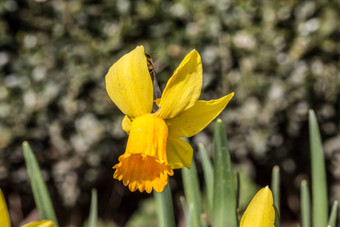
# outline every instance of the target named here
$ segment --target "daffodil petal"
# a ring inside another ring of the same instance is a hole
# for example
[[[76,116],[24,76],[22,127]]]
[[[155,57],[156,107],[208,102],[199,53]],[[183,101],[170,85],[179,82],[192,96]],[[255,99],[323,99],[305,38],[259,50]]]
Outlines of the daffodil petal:
[[[207,101],[199,101],[193,106],[180,114],[176,117],[171,119],[166,120],[169,128],[169,132],[170,136],[177,137],[190,137],[196,134],[205,128],[213,119],[217,117],[220,113],[226,106],[231,99],[235,93],[231,93],[219,99]]]
[[[193,50],[186,56],[179,66],[174,72],[173,76],[169,80],[165,88],[159,104],[159,109],[158,114],[160,118],[165,119],[173,118],[181,112],[193,106],[198,99],[200,95],[202,86],[202,65],[200,56],[196,50]]]
[[[125,116],[122,121],[122,127],[125,132],[129,134],[130,132],[131,125],[132,123],[132,119],[126,115]]]
[[[3,227],[10,227],[10,221],[7,208],[6,202],[3,194],[1,188],[0,191],[0,226]]]
[[[22,226],[23,227],[55,227],[54,223],[52,221],[48,220],[42,220],[40,221],[32,222]]]
[[[126,54],[115,63],[111,67],[105,78],[106,85],[106,89],[111,99],[123,113],[131,117],[137,117],[151,112],[153,104],[153,86],[147,66],[147,59],[146,59],[143,46],[139,46],[132,51]]]
[[[172,137],[168,137],[167,146],[167,154],[168,162],[170,166],[172,169],[176,169],[185,167],[190,168],[190,167],[192,161],[193,153],[193,149],[190,144],[183,140],[179,138]]]
[[[259,190],[250,203],[247,208],[241,219],[240,227],[274,227],[275,217],[275,211],[273,205],[273,198],[272,193],[268,186]]]

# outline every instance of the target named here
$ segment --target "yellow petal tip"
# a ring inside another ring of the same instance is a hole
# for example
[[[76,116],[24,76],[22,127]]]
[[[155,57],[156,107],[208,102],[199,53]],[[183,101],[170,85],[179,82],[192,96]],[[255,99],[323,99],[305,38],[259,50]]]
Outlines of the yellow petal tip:
[[[240,227],[274,227],[275,217],[275,211],[273,205],[273,200],[272,193],[268,186],[267,186],[259,190],[250,203],[247,208],[243,215],[241,220]]]
[[[107,92],[110,98],[123,113],[131,117],[136,117],[151,112],[153,103],[153,87],[151,78],[147,66],[147,61],[143,46],[139,46],[123,56],[111,66],[105,77],[105,84]]]

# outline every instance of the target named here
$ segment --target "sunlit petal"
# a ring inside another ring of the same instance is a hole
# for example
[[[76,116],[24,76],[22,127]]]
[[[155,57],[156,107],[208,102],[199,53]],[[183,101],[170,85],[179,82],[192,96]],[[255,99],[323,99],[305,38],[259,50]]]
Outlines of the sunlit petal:
[[[176,137],[190,137],[196,134],[202,130],[214,119],[215,119],[226,106],[231,99],[235,93],[231,93],[219,99],[207,101],[198,101],[195,105],[178,115],[177,117],[167,120],[170,135]]]
[[[112,65],[105,78],[106,85],[106,89],[111,99],[123,113],[131,117],[137,117],[151,112],[153,103],[153,87],[150,75],[147,66],[147,59],[146,59],[143,46],[138,46],[137,48],[125,55]]]
[[[0,226],[3,227],[10,227],[10,221],[7,208],[6,202],[3,194],[1,188],[0,191]]]
[[[32,222],[27,224],[21,227],[55,227],[54,223],[52,221],[48,220],[42,220],[40,221]]]
[[[257,193],[251,201],[242,217],[240,225],[240,227],[274,227],[275,217],[275,211],[273,205],[273,198],[272,193],[268,186],[264,188],[263,188],[259,191]]]
[[[172,169],[176,169],[185,167],[190,168],[191,163],[192,161],[193,153],[193,149],[190,144],[183,140],[178,138],[173,137],[169,137],[168,139],[167,146],[167,155],[169,164]]]
[[[196,50],[193,50],[186,56],[179,66],[175,71],[173,75],[169,80],[165,88],[159,104],[159,109],[158,114],[160,118],[165,119],[173,118],[174,117],[181,112],[193,106],[198,99],[200,95],[202,86],[202,65],[200,56]]]

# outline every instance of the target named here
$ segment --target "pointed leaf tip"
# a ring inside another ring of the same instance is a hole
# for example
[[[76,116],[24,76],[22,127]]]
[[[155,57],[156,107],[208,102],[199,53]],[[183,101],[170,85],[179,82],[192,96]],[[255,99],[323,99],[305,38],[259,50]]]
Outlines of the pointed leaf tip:
[[[338,209],[338,200],[335,200],[333,203],[330,216],[328,220],[328,225],[332,227],[335,227],[336,225]]]
[[[30,146],[29,145],[27,141],[24,141],[23,144],[23,146],[28,147],[26,146]]]
[[[91,192],[91,203],[90,207],[89,222],[88,226],[91,227],[96,227],[97,225],[98,208],[97,195],[97,191],[94,187]]]
[[[218,119],[215,125],[214,136],[214,155],[213,159],[214,159],[213,181],[214,185],[212,221],[215,227],[225,226],[232,227],[237,227],[236,204],[236,193],[235,191],[233,173],[231,159],[226,135],[224,127],[222,123],[221,119]]]
[[[328,204],[327,187],[326,170],[321,138],[317,119],[316,115],[313,110],[309,110],[309,132],[310,142],[311,162],[312,182],[311,180],[312,192],[312,211],[313,226],[326,226],[327,222],[328,214]]]

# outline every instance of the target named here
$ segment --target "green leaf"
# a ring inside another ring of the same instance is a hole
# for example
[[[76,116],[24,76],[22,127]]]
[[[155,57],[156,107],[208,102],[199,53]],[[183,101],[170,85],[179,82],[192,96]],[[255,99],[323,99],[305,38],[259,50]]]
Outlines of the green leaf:
[[[161,227],[175,227],[175,220],[172,199],[169,182],[165,187],[162,192],[159,193],[154,191],[154,194],[156,205],[158,217],[158,226]]]
[[[185,222],[185,226],[191,226],[192,220],[193,204],[190,205],[192,206],[188,206],[185,198],[184,195],[182,196],[180,196],[179,199],[183,210]]]
[[[182,168],[181,173],[182,171],[182,176],[185,195],[187,206],[187,211],[192,205],[192,217],[191,226],[194,227],[200,227],[201,223],[200,219],[202,212],[202,207],[201,194],[199,189],[199,185],[198,176],[197,174],[195,162],[193,161],[190,166],[190,170],[186,168]]]
[[[311,151],[311,158],[312,180],[312,202],[313,202],[312,206],[313,226],[327,226],[328,210],[327,185],[326,178],[325,163],[323,153],[322,145],[317,120],[314,111],[310,109],[309,114],[309,132]]]
[[[279,211],[280,206],[280,170],[279,166],[274,166],[272,172],[272,184],[271,186],[273,194],[274,203],[277,207]]]
[[[301,182],[300,192],[301,196],[301,207],[302,223],[302,227],[310,227],[311,225],[311,212],[310,195],[306,179]]]
[[[212,209],[213,205],[213,169],[212,164],[209,157],[208,153],[203,144],[199,143],[198,146],[199,153],[203,169],[204,179],[206,189],[207,193],[208,202],[209,204],[209,208]]]
[[[328,225],[332,227],[336,227],[337,213],[338,206],[338,202],[336,199],[333,203],[333,204],[330,216],[328,221]]]
[[[234,183],[232,168],[229,150],[226,135],[222,122],[219,118],[215,124],[214,139],[214,187],[213,210],[213,215],[212,213],[214,227],[235,227],[237,226],[236,203],[236,199]]]
[[[28,143],[29,142],[23,142],[23,151],[27,168],[32,189],[35,202],[39,212],[40,218],[53,221],[56,226],[58,226],[58,224],[54,209],[52,205],[51,199],[46,185],[41,173],[40,168],[36,159]]]
[[[184,226],[192,226],[192,222],[193,218],[192,220],[193,210],[193,204],[190,204],[188,208],[187,209],[185,220],[186,225]]]
[[[97,196],[97,191],[96,189],[92,189],[91,196],[91,204],[89,218],[89,223],[88,227],[96,227],[97,225],[97,212],[98,207]]]
[[[275,227],[279,227],[280,225],[280,221],[277,217],[281,216],[279,215],[280,213],[280,170],[279,166],[274,166],[273,170],[272,171],[272,180],[271,185],[273,196],[275,210],[277,214],[275,220]]]
[[[237,222],[237,226],[239,226],[241,217],[239,203],[240,205],[240,193],[241,189],[240,185],[241,185],[240,177],[240,173],[238,172],[236,172],[236,212]]]
[[[275,215],[274,226],[276,227],[280,227],[280,214],[279,210],[275,204],[273,204],[274,209],[275,211]]]

